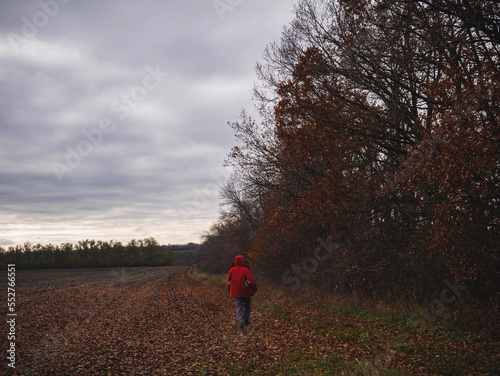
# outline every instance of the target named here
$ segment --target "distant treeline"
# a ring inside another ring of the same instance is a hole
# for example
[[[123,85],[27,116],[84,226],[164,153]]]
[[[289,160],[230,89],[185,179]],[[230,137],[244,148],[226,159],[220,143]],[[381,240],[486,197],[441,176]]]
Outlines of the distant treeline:
[[[190,243],[178,245],[173,245],[163,246],[170,248],[173,252],[176,258],[176,265],[191,265],[196,263],[196,253],[200,245],[195,243],[190,242]]]
[[[65,243],[58,245],[49,244],[45,245],[38,244],[34,245],[28,242],[23,245],[12,246],[7,249],[0,248],[0,266],[3,271],[11,263],[16,264],[16,269],[40,269],[63,268],[110,267],[160,266],[175,265],[177,260],[176,255],[181,257],[180,264],[186,264],[189,258],[189,252],[195,250],[197,245],[192,243],[185,245],[174,245],[164,246],[159,244],[153,237],[140,240],[131,240],[126,246],[120,242],[109,241],[81,240],[77,244]]]

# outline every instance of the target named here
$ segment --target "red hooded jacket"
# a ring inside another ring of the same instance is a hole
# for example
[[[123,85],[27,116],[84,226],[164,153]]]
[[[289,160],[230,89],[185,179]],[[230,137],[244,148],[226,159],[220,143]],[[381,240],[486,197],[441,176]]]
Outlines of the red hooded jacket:
[[[257,290],[257,285],[255,280],[243,257],[244,256],[235,256],[234,266],[230,270],[227,277],[226,285],[231,297],[245,297],[252,296]],[[247,280],[251,287],[247,287],[246,282]]]

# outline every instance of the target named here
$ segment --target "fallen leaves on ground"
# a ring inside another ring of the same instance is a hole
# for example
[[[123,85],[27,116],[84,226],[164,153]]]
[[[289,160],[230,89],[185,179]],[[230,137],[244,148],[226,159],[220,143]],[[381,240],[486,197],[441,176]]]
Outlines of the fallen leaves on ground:
[[[264,293],[253,299],[252,324],[243,335],[237,328],[234,303],[221,286],[203,285],[182,267],[103,269],[52,271],[18,271],[16,342],[16,368],[14,372],[4,367],[0,373],[26,375],[238,375],[259,371],[263,374],[319,374],[336,369],[338,363],[352,364],[375,361],[403,370],[409,374],[422,374],[426,364],[419,365],[415,354],[401,352],[393,343],[399,331],[397,326],[368,321],[352,315],[322,310],[315,306],[297,303],[287,299],[275,302]],[[429,334],[415,332],[404,338],[400,344],[407,345],[414,341],[430,346],[451,346]],[[446,361],[447,354],[438,354],[435,361]]]

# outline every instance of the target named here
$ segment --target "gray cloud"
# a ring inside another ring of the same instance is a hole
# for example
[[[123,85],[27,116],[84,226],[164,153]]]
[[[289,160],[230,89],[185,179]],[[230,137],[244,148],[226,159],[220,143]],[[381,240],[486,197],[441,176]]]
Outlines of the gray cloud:
[[[219,200],[216,188],[227,174],[221,165],[234,142],[232,131],[226,122],[236,120],[242,107],[252,111],[251,90],[255,77],[253,68],[267,44],[279,38],[283,25],[291,20],[292,0],[241,2],[219,18],[212,1],[85,1],[42,0],[3,3],[0,20],[0,247],[26,241],[46,243],[73,242],[86,238],[127,241],[133,238],[152,236],[165,243],[196,241],[217,217]]]

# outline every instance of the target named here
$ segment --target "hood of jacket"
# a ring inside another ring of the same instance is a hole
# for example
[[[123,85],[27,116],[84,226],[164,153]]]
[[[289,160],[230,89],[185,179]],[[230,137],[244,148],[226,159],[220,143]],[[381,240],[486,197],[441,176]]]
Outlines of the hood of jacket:
[[[243,256],[239,255],[235,257],[234,265],[237,266],[248,267]]]

